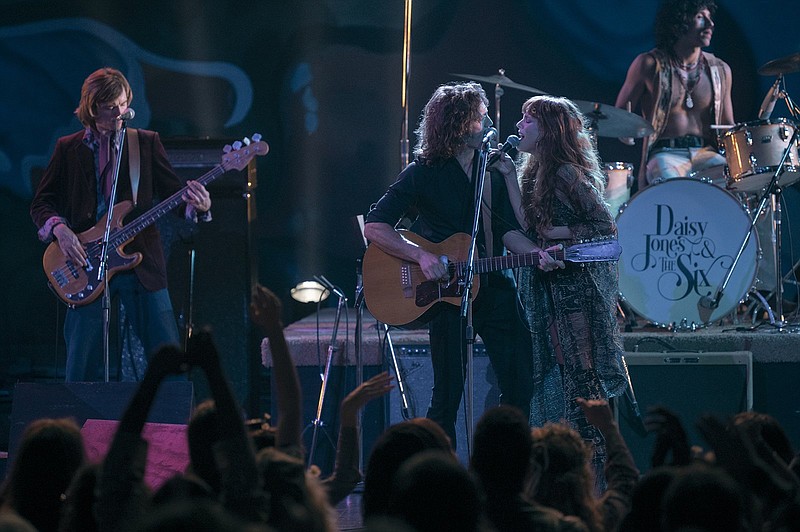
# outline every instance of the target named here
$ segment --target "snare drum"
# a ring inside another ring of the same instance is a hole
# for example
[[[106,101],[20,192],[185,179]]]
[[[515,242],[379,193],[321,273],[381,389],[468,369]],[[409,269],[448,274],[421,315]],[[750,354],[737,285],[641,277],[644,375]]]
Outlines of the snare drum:
[[[700,299],[704,296],[712,297],[728,272],[749,228],[750,219],[744,208],[730,193],[705,181],[688,178],[674,178],[649,187],[637,193],[621,211],[617,219],[619,240],[624,250],[619,262],[619,287],[622,296],[638,314],[659,325],[681,323],[702,325],[720,319],[736,309],[738,303],[753,286],[758,264],[758,235],[753,233],[716,308],[712,311],[702,310],[705,319],[701,318]]]
[[[768,185],[781,160],[795,129],[795,125],[783,118],[762,120],[739,124],[727,132],[722,138],[727,164],[729,169],[728,189],[746,192],[758,192]],[[784,165],[784,172],[780,175],[778,184],[785,187],[800,179],[800,160],[796,143],[789,148],[789,153]]]
[[[607,180],[604,197],[612,215],[616,216],[621,206],[630,199],[630,190],[632,186],[634,178],[633,171],[633,164],[625,162],[610,162],[603,165]]]

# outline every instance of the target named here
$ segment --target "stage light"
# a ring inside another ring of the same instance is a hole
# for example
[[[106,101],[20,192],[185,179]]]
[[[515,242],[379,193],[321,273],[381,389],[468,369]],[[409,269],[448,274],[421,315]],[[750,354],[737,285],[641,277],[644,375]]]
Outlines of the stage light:
[[[330,290],[317,281],[302,281],[292,288],[290,292],[293,299],[302,303],[318,303],[327,299],[330,294]]]

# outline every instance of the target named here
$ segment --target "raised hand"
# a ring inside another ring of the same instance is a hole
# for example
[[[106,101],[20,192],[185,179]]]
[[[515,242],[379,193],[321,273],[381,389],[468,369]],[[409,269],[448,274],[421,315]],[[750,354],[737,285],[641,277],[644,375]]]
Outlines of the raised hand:
[[[211,334],[208,329],[203,329],[194,333],[188,341],[187,352],[187,360],[190,365],[199,367],[204,370],[207,374],[214,371],[220,365],[219,355]]]
[[[253,291],[249,308],[251,320],[265,332],[269,337],[282,331],[283,325],[281,320],[282,306],[279,298],[269,289],[257,283]]]
[[[577,398],[576,401],[581,408],[587,421],[599,429],[603,432],[614,424],[613,414],[607,400],[597,399],[591,399]]]
[[[688,465],[691,460],[691,453],[687,435],[679,418],[675,413],[662,406],[650,407],[644,419],[646,431],[656,433],[656,439],[651,460],[653,467],[664,465],[668,454],[671,450],[672,456],[671,465]]]
[[[184,373],[189,369],[186,353],[176,346],[166,345],[160,348],[151,358],[148,363],[147,373],[160,380],[166,376]]]
[[[354,426],[358,411],[369,402],[388,393],[394,386],[393,381],[394,377],[385,371],[365,381],[348,394],[342,401],[340,408],[342,425],[352,422]]]

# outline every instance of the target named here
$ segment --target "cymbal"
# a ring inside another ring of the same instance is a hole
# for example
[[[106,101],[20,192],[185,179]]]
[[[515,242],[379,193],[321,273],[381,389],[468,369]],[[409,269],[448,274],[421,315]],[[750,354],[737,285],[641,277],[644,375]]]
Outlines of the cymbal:
[[[546,94],[545,92],[535,88],[512,81],[512,80],[504,75],[497,74],[490,76],[481,76],[469,74],[450,73],[450,75],[470,80],[479,81],[494,84],[498,84],[502,86],[512,88],[536,94]]]
[[[784,74],[800,71],[800,52],[798,52],[793,54],[767,62],[762,67],[758,69],[758,74],[768,76]]]
[[[652,125],[640,116],[614,106],[597,102],[577,100],[572,100],[583,114],[587,117],[596,128],[597,136],[610,137],[627,137],[640,138],[652,134],[654,130]]]

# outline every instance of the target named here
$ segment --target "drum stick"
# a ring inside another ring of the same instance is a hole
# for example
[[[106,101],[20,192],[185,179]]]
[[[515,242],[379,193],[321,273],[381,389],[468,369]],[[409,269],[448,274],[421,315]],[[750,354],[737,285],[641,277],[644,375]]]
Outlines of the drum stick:
[[[729,129],[735,127],[735,125],[721,125],[713,124],[709,127],[711,127],[711,129]]]

